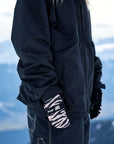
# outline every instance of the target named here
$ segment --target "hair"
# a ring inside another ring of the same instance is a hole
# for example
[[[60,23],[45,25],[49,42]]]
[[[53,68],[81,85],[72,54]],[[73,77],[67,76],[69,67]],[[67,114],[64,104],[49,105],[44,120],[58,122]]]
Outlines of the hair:
[[[86,0],[86,3],[89,10],[89,0]]]
[[[89,2],[90,1],[86,0],[87,5]]]

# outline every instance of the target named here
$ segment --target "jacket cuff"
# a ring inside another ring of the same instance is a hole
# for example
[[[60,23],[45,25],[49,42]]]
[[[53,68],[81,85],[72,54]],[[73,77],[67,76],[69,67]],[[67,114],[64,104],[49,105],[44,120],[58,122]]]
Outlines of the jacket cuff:
[[[101,82],[97,82],[94,84],[94,88],[99,88],[106,89],[106,85]]]
[[[57,87],[53,87],[55,88],[51,88],[45,91],[45,92],[41,98],[43,102],[43,103],[50,98],[51,98],[58,94],[62,95],[64,93],[63,90]]]

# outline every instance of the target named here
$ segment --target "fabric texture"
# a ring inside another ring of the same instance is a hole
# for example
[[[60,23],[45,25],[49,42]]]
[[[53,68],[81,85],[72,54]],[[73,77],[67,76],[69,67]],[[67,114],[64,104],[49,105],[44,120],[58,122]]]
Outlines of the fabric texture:
[[[53,58],[52,53],[50,49],[51,42],[50,37],[50,31],[49,29],[47,9],[46,5],[45,0],[37,0],[39,1],[32,0],[34,1],[28,0],[17,0],[17,2],[15,8],[14,18],[11,39],[17,54],[19,57],[18,65],[17,70],[22,81],[22,85],[24,85],[36,95],[36,100],[41,98],[42,97],[48,98],[54,96],[58,93],[60,93],[61,89],[59,88],[56,75],[55,68],[52,63],[53,63]],[[27,100],[25,102],[23,97],[21,97],[26,104],[27,104]]]
[[[70,117],[80,118],[84,118],[89,112],[92,104],[91,100],[93,95],[94,88],[101,88],[106,86],[101,82],[102,71],[102,66],[100,58],[96,55],[95,51],[95,47],[94,43],[92,39],[91,26],[91,21],[90,12],[87,7],[85,0],[66,0],[62,1],[62,3],[56,0],[55,1],[49,0],[17,0],[14,11],[13,25],[12,27],[11,40],[15,50],[19,58],[17,67],[17,71],[20,77],[21,81],[19,92],[17,99],[24,103],[25,105],[30,107],[35,113],[40,115],[41,110],[44,115],[46,114],[43,109],[42,101],[46,101],[47,99],[52,98],[59,93],[64,98],[63,100],[65,104]]]
[[[71,123],[70,123],[69,127],[68,127],[64,129],[60,129],[53,127],[47,118],[41,115],[37,115],[33,114],[33,110],[27,107],[27,119],[28,127],[30,138],[30,144],[88,144],[90,143],[89,139],[90,137],[90,130],[89,132],[90,126],[90,119],[88,114],[83,118],[75,118],[71,117],[70,120]]]

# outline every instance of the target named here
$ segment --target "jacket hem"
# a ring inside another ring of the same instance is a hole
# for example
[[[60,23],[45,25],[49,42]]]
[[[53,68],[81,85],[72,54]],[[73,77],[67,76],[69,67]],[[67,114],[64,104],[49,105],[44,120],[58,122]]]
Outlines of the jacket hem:
[[[38,116],[46,116],[46,113],[41,102],[41,101],[38,100],[38,101],[28,103],[28,104],[24,102],[22,98],[21,97],[17,97],[17,99],[23,103],[29,108],[32,113]],[[71,111],[71,109],[66,109],[66,112],[69,118],[71,117],[74,118],[84,118],[88,113],[89,115],[89,111],[85,112],[83,112]]]
[[[88,114],[90,113],[88,112],[71,112],[73,113],[69,112],[68,116],[69,114],[69,117],[76,118],[83,118]]]

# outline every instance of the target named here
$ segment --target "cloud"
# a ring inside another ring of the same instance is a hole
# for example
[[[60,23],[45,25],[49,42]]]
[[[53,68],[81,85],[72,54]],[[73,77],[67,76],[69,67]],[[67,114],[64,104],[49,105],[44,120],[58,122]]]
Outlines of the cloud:
[[[13,14],[14,8],[16,1],[17,0],[0,0],[0,41],[9,40],[11,36],[10,37],[11,33],[11,30],[13,18]]]
[[[114,11],[113,5],[114,7],[114,0],[90,0],[91,5],[90,8],[91,12],[92,26],[93,36],[96,40],[102,37],[109,37],[114,36],[114,21],[113,17]],[[16,3],[16,0],[0,0],[0,41],[9,40],[10,38],[12,25],[13,17],[14,8]],[[6,4],[7,2],[7,6]]]
[[[114,11],[113,5],[114,7],[114,0],[90,0],[90,11],[91,15],[92,31],[93,37],[96,41],[100,38],[103,38],[110,37],[114,36],[114,21],[113,17]]]
[[[16,2],[16,0],[0,0],[0,14],[6,12],[6,11],[9,12],[13,12],[14,6]]]
[[[18,113],[14,112],[8,108],[12,108],[14,107],[15,109],[15,103],[9,102],[0,102],[0,112],[1,110],[4,114],[8,114],[7,115],[5,118],[1,119],[0,120],[0,131],[13,130],[17,130],[22,129],[26,127],[27,127],[27,115],[24,111],[24,113]]]
[[[114,65],[114,63],[110,63],[111,60],[112,61],[113,60],[114,62],[114,48],[109,49],[111,48],[108,49],[108,46],[106,49],[98,50],[98,47],[101,47],[99,46],[97,47],[96,48],[96,55],[100,57],[101,59],[102,60],[106,62],[107,61],[108,63],[109,61],[108,65],[112,64],[110,65]]]
[[[17,64],[18,60],[18,56],[17,56],[15,51],[10,41],[7,41],[0,43],[0,64],[6,64],[4,63],[9,64]]]
[[[114,49],[114,43],[106,43],[108,44],[96,45],[96,48],[97,52],[102,52],[107,50],[111,50]]]
[[[18,60],[16,56],[14,55],[13,57],[13,53],[7,51],[1,54],[0,55],[0,64],[6,64],[4,63],[11,64],[17,64],[17,60]]]
[[[13,116],[12,114],[12,116],[7,118],[2,121],[0,121],[0,131],[15,130],[19,130],[27,127],[27,119],[26,115],[28,114],[25,113],[17,113]]]
[[[104,23],[97,23],[99,24],[96,23],[92,25],[92,35],[95,42],[99,41],[99,39],[103,39],[107,38],[114,37],[114,26],[108,25],[109,24],[104,25]]]
[[[0,102],[0,109],[5,106],[6,107],[14,107],[16,105],[14,103],[10,102]]]
[[[101,1],[97,0],[90,0],[91,5],[90,7],[92,19],[93,24],[94,23],[101,23],[108,24],[114,26],[114,22],[113,18],[114,10],[113,8],[114,4],[114,0],[99,0]]]
[[[0,102],[0,111],[1,111],[10,116],[14,116],[15,114],[13,111],[9,110],[9,107],[14,107],[15,104],[10,102]]]
[[[12,13],[10,12],[5,12],[4,11],[3,16],[7,17],[7,18],[12,16]]]

